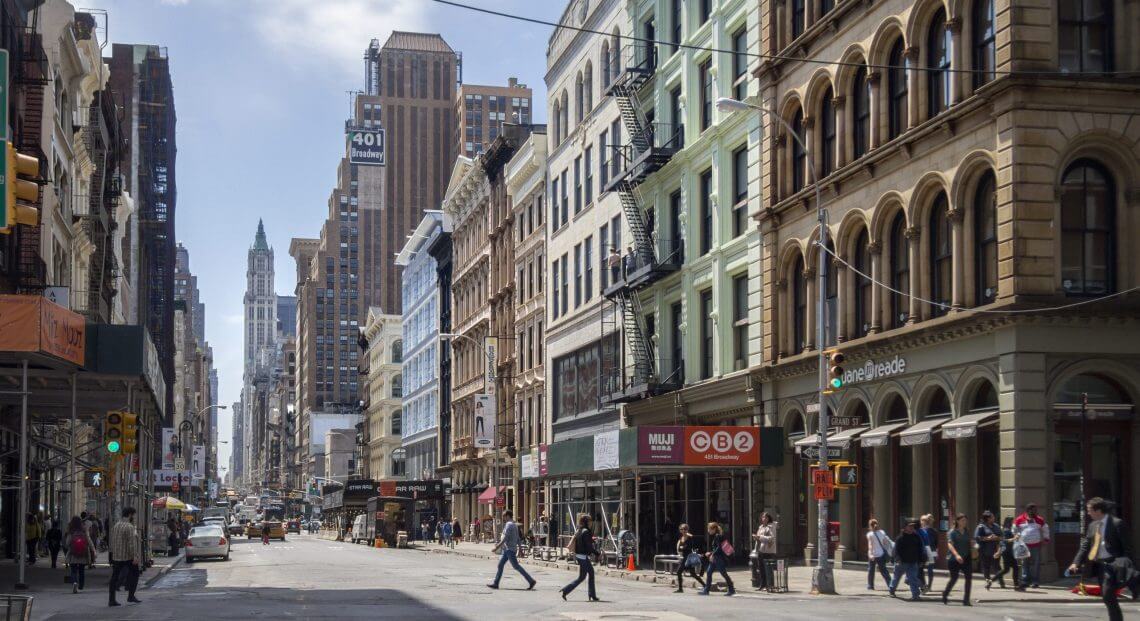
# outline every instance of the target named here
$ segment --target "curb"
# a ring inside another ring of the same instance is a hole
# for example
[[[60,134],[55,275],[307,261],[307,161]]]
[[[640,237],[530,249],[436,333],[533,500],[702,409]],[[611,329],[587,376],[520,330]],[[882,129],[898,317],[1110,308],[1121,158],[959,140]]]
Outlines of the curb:
[[[169,564],[158,567],[155,574],[146,580],[142,588],[149,588],[160,579],[182,563],[185,558],[185,553],[181,553]]]

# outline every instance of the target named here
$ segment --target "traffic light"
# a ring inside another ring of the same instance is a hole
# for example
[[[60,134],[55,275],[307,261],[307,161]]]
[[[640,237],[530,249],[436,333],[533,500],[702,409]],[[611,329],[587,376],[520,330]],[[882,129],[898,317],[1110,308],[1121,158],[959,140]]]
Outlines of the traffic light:
[[[4,168],[2,177],[3,193],[3,205],[0,211],[3,216],[0,220],[0,233],[8,233],[17,224],[30,225],[35,226],[39,221],[39,209],[34,206],[39,197],[39,186],[32,180],[21,178],[21,176],[34,178],[40,176],[40,164],[38,158],[19,152],[9,141],[5,146]],[[32,205],[19,204],[18,201],[23,201]]]
[[[122,449],[123,431],[123,424],[124,420],[123,413],[118,411],[112,411],[107,413],[105,421],[104,432],[104,443],[107,451],[113,455],[119,454]]]
[[[855,487],[859,485],[859,475],[858,466],[854,464],[841,463],[833,465],[835,486],[843,488],[851,487]]]
[[[138,415],[130,412],[123,412],[121,429],[122,433],[121,443],[122,453],[127,454],[136,454],[138,451]]]
[[[843,353],[837,350],[830,350],[825,353],[828,371],[828,382],[829,392],[837,390],[844,386],[844,375],[845,371],[842,365],[845,363],[845,357]]]

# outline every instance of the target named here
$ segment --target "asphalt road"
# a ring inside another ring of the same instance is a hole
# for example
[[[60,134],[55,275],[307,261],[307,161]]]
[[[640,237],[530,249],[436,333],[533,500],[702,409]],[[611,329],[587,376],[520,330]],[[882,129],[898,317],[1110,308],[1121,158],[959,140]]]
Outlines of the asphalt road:
[[[957,604],[946,608],[936,598],[913,604],[862,593],[831,597],[790,594],[757,594],[743,584],[741,595],[729,598],[717,593],[704,598],[690,591],[680,596],[663,586],[606,578],[597,580],[601,603],[587,603],[584,584],[563,603],[557,590],[574,576],[569,571],[527,567],[539,583],[534,591],[525,591],[526,583],[508,567],[500,590],[494,592],[484,585],[493,577],[494,564],[482,560],[410,550],[375,549],[294,534],[285,542],[235,541],[230,562],[204,561],[181,565],[139,595],[143,603],[107,608],[105,591],[51,597],[50,601],[37,602],[34,618],[59,620],[128,619],[422,619],[426,620],[557,619],[588,621],[662,621],[754,619],[898,619],[1072,619],[1105,618],[1103,606],[1095,601],[1073,604],[985,604],[966,609]]]

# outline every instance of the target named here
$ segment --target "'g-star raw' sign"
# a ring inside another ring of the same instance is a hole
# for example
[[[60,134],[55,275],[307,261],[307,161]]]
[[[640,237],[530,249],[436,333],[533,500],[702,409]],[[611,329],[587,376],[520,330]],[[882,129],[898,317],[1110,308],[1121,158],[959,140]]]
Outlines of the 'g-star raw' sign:
[[[877,362],[868,359],[861,367],[846,370],[843,379],[844,385],[854,383],[870,381],[902,374],[906,372],[906,360],[901,356],[896,355],[892,360]]]

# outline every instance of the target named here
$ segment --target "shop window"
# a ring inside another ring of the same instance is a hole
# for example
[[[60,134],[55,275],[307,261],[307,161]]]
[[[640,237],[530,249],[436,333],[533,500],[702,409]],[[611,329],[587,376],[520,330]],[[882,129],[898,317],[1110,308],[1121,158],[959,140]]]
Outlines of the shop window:
[[[931,308],[931,316],[940,316],[947,313],[952,302],[952,225],[948,216],[948,203],[944,194],[939,194],[931,210],[929,226],[930,234],[930,280],[932,301]]]
[[[951,415],[951,407],[947,393],[941,388],[936,388],[930,398],[926,409],[927,411],[925,418],[934,418]]]
[[[986,381],[981,383],[974,394],[971,402],[970,411],[986,410],[997,409],[999,406],[998,395],[994,385],[990,382]]]
[[[1054,401],[1058,403],[1074,404],[1081,403],[1083,395],[1087,395],[1090,404],[1122,404],[1131,402],[1124,391],[1116,382],[1099,375],[1086,374],[1077,376],[1067,381],[1058,394]]]
[[[997,292],[998,268],[997,245],[997,225],[995,180],[992,172],[987,172],[980,181],[975,194],[974,207],[974,228],[976,273],[975,294],[975,304],[981,305],[993,302]]]
[[[1061,268],[1062,288],[1069,295],[1097,295],[1111,293],[1114,289],[1114,257],[1115,185],[1110,174],[1097,163],[1089,160],[1080,160],[1070,166],[1063,177],[1061,189]]]

